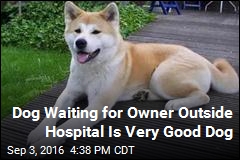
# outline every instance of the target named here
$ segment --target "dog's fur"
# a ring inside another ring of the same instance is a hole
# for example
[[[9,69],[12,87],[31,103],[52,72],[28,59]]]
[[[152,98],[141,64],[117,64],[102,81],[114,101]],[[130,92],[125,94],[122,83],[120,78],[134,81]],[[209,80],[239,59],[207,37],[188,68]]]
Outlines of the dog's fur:
[[[118,101],[122,100],[139,99],[156,100],[160,99],[169,100],[165,105],[165,109],[170,110],[170,109],[177,110],[183,106],[190,108],[207,104],[210,100],[207,93],[210,87],[220,92],[227,93],[236,93],[239,89],[239,80],[238,76],[230,64],[225,59],[217,59],[213,64],[201,56],[186,48],[178,45],[145,43],[141,44],[134,44],[124,41],[119,32],[119,13],[116,4],[112,3],[108,5],[105,9],[99,12],[86,12],[77,7],[71,2],[66,2],[65,7],[65,39],[70,49],[72,56],[70,70],[70,74],[66,88],[59,97],[55,105],[61,109],[66,109],[70,106],[73,106],[78,97],[84,94],[88,95],[89,104],[86,110],[99,110],[99,117],[98,121],[94,122],[87,119],[70,119],[58,128],[68,129],[77,128],[84,126],[92,126],[102,120],[101,111],[104,106],[109,106],[109,110]],[[45,126],[55,125],[58,119],[47,119],[45,118],[39,126],[31,132],[28,138],[28,144],[39,146],[40,145],[58,145],[64,142],[66,138],[45,138]],[[80,39],[84,41],[77,44]],[[93,57],[89,59],[86,58],[91,55]],[[96,56],[93,54],[99,52]]]

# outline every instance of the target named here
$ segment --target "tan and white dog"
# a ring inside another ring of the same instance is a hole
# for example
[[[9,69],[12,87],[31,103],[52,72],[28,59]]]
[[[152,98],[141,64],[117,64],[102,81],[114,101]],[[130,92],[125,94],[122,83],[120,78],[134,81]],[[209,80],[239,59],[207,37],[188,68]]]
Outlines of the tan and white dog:
[[[123,40],[119,32],[119,15],[118,8],[115,3],[111,3],[103,10],[99,12],[87,12],[82,10],[71,2],[66,2],[65,7],[65,39],[70,49],[72,55],[69,80],[66,87],[56,102],[55,107],[62,109],[73,106],[78,97],[84,94],[88,96],[89,105],[85,110],[99,110],[99,115],[104,106],[109,106],[109,110],[118,101],[134,99],[145,100],[156,100],[160,99],[169,100],[165,106],[165,110],[177,110],[183,106],[190,108],[200,106],[208,103],[210,99],[207,93],[210,87],[220,92],[227,93],[236,93],[239,89],[239,79],[237,74],[229,63],[223,59],[217,59],[213,64],[201,56],[182,46],[166,44],[155,44],[151,43],[135,44],[130,43]],[[47,119],[45,118],[38,127],[31,132],[28,137],[28,144],[37,146],[44,145],[61,145],[67,138],[45,138],[45,129],[46,125],[51,126],[55,125],[58,119]],[[88,119],[71,119],[57,128],[69,129],[80,128],[83,126],[92,126],[102,120],[100,114],[98,121],[93,122]]]

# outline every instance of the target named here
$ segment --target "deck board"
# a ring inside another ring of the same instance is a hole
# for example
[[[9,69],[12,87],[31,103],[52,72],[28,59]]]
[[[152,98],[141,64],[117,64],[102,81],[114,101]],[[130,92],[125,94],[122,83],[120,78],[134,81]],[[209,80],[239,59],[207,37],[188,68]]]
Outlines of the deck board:
[[[94,128],[100,128],[100,125],[104,125],[106,135],[108,132],[107,126],[111,126],[122,130],[122,137],[118,138],[110,138],[106,136],[105,138],[81,138],[76,141],[69,139],[64,143],[65,155],[51,155],[46,157],[51,159],[56,158],[60,159],[99,158],[116,158],[112,147],[119,145],[135,145],[134,154],[120,155],[117,158],[193,158],[239,158],[239,93],[235,94],[222,94],[211,90],[209,93],[211,99],[210,103],[201,107],[205,110],[215,106],[216,110],[222,106],[233,111],[233,118],[229,119],[192,119],[188,118],[184,119],[178,117],[177,114],[173,114],[173,118],[169,119],[165,119],[161,118],[157,119],[139,119],[141,118],[132,119],[127,116],[126,111],[133,106],[141,110],[146,109],[160,110],[164,109],[165,101],[156,101],[146,102],[128,101],[116,103],[113,109],[117,110],[122,109],[124,113],[121,119],[107,119],[94,126]],[[152,42],[180,44],[185,46],[202,55],[211,61],[219,57],[226,58],[233,66],[239,75],[239,14],[222,14],[210,12],[188,11],[184,11],[181,16],[173,15],[163,16],[165,15],[158,15],[157,19],[126,39],[133,42]],[[11,114],[1,122],[1,158],[10,159],[19,159],[24,158],[17,155],[11,155],[7,154],[7,146],[26,147],[27,136],[31,130],[35,128],[40,123],[43,118],[43,107],[49,106],[53,106],[56,100],[66,85],[66,79],[27,104],[23,109],[32,110],[37,109],[41,110],[41,118],[39,122],[34,122],[30,119],[13,119]],[[202,138],[173,138],[166,138],[161,131],[157,138],[154,142],[149,138],[140,138],[136,137],[128,138],[124,126],[133,126],[135,125],[139,128],[158,128],[162,129],[166,126],[173,126],[174,128],[193,129],[200,125],[202,126],[201,130]],[[111,146],[111,155],[97,155],[93,154],[87,155],[72,155],[69,151],[73,145],[80,146],[80,145],[91,146],[97,145],[106,146]],[[229,129],[233,129],[234,137],[231,141],[227,141],[222,138],[206,138],[204,126],[213,126],[217,128]],[[83,101],[79,101],[75,106],[87,107],[87,102],[86,97]],[[57,125],[64,123],[68,119],[62,119]]]

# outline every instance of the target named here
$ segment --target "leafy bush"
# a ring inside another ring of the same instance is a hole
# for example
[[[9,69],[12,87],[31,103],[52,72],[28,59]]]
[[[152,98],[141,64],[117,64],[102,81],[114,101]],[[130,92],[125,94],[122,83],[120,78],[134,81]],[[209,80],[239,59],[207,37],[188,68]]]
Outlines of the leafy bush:
[[[16,16],[15,11],[15,16],[11,15],[12,18],[11,21],[1,26],[1,45],[9,45],[25,47],[29,47],[44,49],[56,49],[62,51],[66,51],[67,47],[64,41],[63,33],[64,31],[64,13],[63,15],[64,1],[41,2],[37,2],[34,1],[26,3],[23,7],[23,16]],[[147,23],[153,20],[154,16],[143,9],[133,4],[125,5],[118,4],[120,12],[121,18],[121,32],[123,37],[127,37],[131,33],[137,30]],[[77,5],[83,9],[89,11],[98,11],[104,8],[106,4],[99,2],[88,2],[77,2]]]
[[[5,24],[11,20],[9,19],[12,19],[18,12],[18,7],[17,9],[16,5],[13,5],[7,2],[3,2],[5,3],[5,5],[3,4],[1,4],[5,6],[4,7],[4,9],[1,8],[1,24]]]
[[[136,31],[141,28],[146,24],[154,20],[154,15],[147,12],[142,8],[134,4],[130,4],[125,6],[120,5],[119,9],[120,15],[120,19],[121,33],[124,38],[126,38],[131,33]]]

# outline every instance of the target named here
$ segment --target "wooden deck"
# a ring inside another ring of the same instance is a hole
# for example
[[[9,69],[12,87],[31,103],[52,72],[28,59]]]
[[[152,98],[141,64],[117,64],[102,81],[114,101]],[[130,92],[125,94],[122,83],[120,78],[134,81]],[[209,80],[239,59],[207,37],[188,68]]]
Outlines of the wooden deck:
[[[203,109],[210,109],[212,106],[218,109],[222,106],[233,111],[233,118],[229,119],[189,119],[191,118],[182,119],[175,113],[171,119],[129,119],[125,113],[121,119],[106,119],[93,127],[100,128],[100,125],[111,126],[122,129],[122,137],[118,138],[81,138],[76,141],[69,139],[64,145],[65,155],[50,155],[46,158],[57,158],[61,159],[80,158],[192,158],[239,158],[239,94],[226,94],[218,93],[214,91],[210,91],[211,100],[209,104],[202,106]],[[191,11],[181,11],[183,15],[167,15],[169,16],[159,15],[156,21],[146,26],[141,30],[128,37],[128,40],[138,42],[152,42],[180,44],[188,47],[200,54],[211,60],[219,57],[223,57],[229,60],[239,74],[239,14],[223,14],[207,12]],[[24,158],[17,155],[11,155],[7,154],[7,146],[22,147],[26,147],[27,136],[31,130],[37,126],[43,118],[43,107],[48,106],[53,106],[57,98],[66,85],[66,81],[63,81],[25,106],[25,109],[33,110],[34,109],[41,109],[42,116],[40,121],[34,122],[29,119],[12,119],[10,114],[6,119],[2,121],[1,131],[1,158]],[[184,129],[188,128],[193,129],[198,125],[202,125],[202,137],[198,138],[175,138],[177,137],[168,138],[164,136],[162,131],[165,126]],[[139,128],[149,128],[160,129],[160,133],[155,141],[152,141],[151,138],[140,138],[136,137],[128,138],[124,126],[133,126],[135,125]],[[94,154],[84,155],[74,155],[69,152],[73,145],[80,146],[111,146],[111,155],[99,155]],[[121,109],[125,111],[130,107],[134,106],[140,109],[163,109],[166,102],[157,101],[145,102],[128,101],[126,102],[118,102],[114,107],[115,110]],[[233,129],[233,139],[228,141],[223,138],[216,137],[210,138],[205,138],[205,126],[212,126],[216,128],[229,129]],[[114,146],[136,146],[133,150],[133,154],[117,155],[114,152]],[[85,100],[75,105],[86,106],[87,102]],[[65,121],[61,120],[59,124]],[[105,130],[106,134],[109,131]]]

